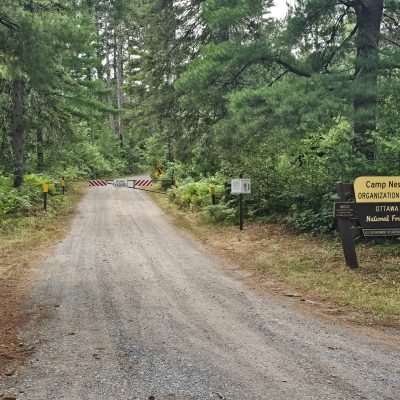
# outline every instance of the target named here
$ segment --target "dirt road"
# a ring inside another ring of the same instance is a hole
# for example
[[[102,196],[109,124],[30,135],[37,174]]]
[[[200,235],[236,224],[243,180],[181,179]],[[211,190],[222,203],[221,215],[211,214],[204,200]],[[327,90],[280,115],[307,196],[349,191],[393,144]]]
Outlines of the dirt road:
[[[298,313],[290,305],[272,296],[260,296],[244,285],[239,273],[227,270],[219,260],[210,256],[197,244],[171,226],[145,193],[122,188],[92,188],[82,202],[69,234],[43,266],[37,280],[28,309],[45,314],[45,318],[33,321],[21,336],[36,349],[33,356],[13,377],[1,378],[0,393],[15,393],[18,399],[42,400],[47,399],[81,400],[96,399],[170,399],[282,400],[339,399],[399,400],[400,396],[400,350],[346,328]]]

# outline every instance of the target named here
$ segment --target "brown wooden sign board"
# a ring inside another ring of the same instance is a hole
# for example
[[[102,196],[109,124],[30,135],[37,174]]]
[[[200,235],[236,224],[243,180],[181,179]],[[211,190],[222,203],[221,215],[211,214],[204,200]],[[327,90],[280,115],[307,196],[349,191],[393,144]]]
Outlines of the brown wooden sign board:
[[[384,236],[400,236],[400,176],[365,176],[359,177],[354,181],[354,189],[356,205],[356,210],[359,217],[363,233],[365,237]]]
[[[357,210],[357,214],[359,217],[360,225],[363,230],[364,236],[370,237],[375,236],[400,236],[400,203],[361,203],[356,206]]]
[[[355,179],[354,184],[355,201],[358,203],[378,203],[382,204],[389,203],[400,203],[400,176],[363,176]]]
[[[338,183],[336,187],[339,201],[335,203],[334,212],[346,262],[350,268],[358,268],[358,262],[352,230],[361,228],[364,237],[395,237],[400,236],[400,176],[365,176],[356,178],[353,184]]]

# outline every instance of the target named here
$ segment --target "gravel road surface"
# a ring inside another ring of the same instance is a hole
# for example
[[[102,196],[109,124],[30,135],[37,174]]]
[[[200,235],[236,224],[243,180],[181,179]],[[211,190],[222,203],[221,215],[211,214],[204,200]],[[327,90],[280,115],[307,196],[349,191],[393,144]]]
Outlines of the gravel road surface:
[[[36,348],[32,357],[16,374],[0,381],[0,393],[15,393],[18,399],[42,400],[47,399],[81,400],[98,399],[182,400],[197,399],[256,400],[334,400],[366,399],[375,400],[400,400],[400,352],[398,348],[335,323],[324,321],[297,311],[287,302],[271,295],[260,296],[244,284],[240,274],[225,268],[220,260],[211,256],[197,243],[174,228],[146,193],[125,188],[92,188],[82,201],[69,233],[42,267],[36,282],[29,307],[46,315],[44,319],[32,321],[22,338]]]

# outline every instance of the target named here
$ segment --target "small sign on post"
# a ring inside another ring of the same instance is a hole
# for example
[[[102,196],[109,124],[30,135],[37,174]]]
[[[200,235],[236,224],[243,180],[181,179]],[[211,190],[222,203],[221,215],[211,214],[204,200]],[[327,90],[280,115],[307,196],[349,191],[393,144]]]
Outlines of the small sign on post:
[[[47,183],[43,183],[42,186],[43,198],[44,204],[43,202],[44,210],[47,211],[47,201],[49,189],[49,184]]]
[[[244,220],[244,202],[243,195],[246,194],[251,194],[251,180],[249,179],[243,179],[242,177],[238,179],[232,179],[231,182],[231,194],[234,195],[239,195],[239,214],[240,220],[239,222],[240,226],[240,230],[243,230]]]
[[[354,202],[349,202],[341,201],[335,203],[334,214],[336,218],[354,218],[355,216]]]
[[[251,194],[251,180],[249,179],[245,179],[239,178],[241,179],[232,179],[231,182],[231,194],[235,195],[240,194]]]

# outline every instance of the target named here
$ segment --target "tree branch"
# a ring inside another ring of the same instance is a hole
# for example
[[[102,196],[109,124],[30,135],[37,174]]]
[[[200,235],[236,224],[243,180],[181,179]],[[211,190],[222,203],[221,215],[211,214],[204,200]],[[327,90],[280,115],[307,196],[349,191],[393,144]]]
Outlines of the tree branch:
[[[398,20],[392,16],[386,13],[382,14],[384,15],[384,17],[388,19],[397,26],[400,26],[400,24]]]
[[[285,61],[281,59],[277,58],[278,59],[273,59],[272,62],[275,62],[280,65],[284,67],[287,71],[303,77],[307,77],[307,78],[311,77],[311,73],[305,71],[293,65],[292,65]]]
[[[325,69],[327,68],[339,50],[343,48],[346,43],[355,35],[358,29],[358,25],[355,25],[354,29],[352,31],[343,41],[338,47],[333,50],[329,56],[329,57],[324,65]]]
[[[347,7],[353,7],[355,6],[355,2],[353,1],[338,0],[338,3],[346,6]]]
[[[287,74],[290,72],[287,70],[285,70],[272,80],[268,85],[268,87],[274,86],[273,85],[274,83],[278,81],[282,78]]]
[[[388,42],[398,47],[400,47],[400,43],[397,42],[385,36],[382,36],[383,39]]]
[[[7,15],[0,15],[0,24],[6,27],[11,30],[17,30],[19,27],[19,25],[11,20]]]

